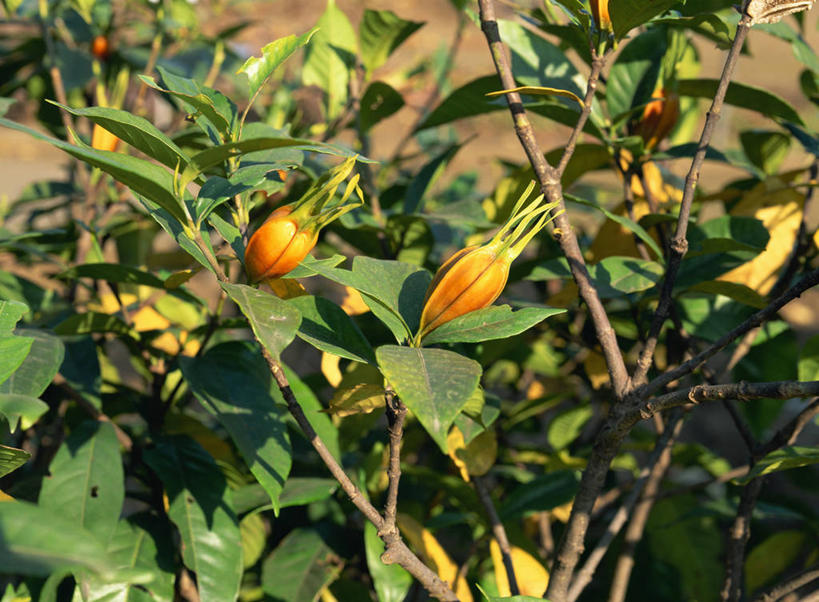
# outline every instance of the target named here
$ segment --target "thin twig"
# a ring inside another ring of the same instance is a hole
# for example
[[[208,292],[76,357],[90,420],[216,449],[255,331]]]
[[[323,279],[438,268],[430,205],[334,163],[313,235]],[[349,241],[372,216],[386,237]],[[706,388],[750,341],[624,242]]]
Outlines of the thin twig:
[[[793,577],[761,594],[754,598],[753,602],[775,602],[781,599],[800,588],[814,581],[819,580],[819,568],[815,566],[805,570]]]
[[[566,213],[559,172],[547,162],[539,146],[519,94],[507,93],[506,98],[513,119],[515,131],[537,178],[541,188],[548,201],[556,203],[558,208],[556,217],[554,234],[569,265],[580,295],[587,306],[606,360],[612,385],[619,400],[627,391],[628,373],[613,329],[589,273],[576,236]],[[505,44],[501,40],[495,13],[493,0],[479,0],[481,27],[486,37],[503,89],[510,89],[516,86]]]
[[[606,61],[606,57],[598,55],[596,48],[592,47],[592,56],[591,71],[588,80],[586,93],[583,102],[583,107],[577,122],[569,137],[563,154],[556,168],[558,175],[562,176],[566,169],[575,151],[579,137],[591,113],[595,94],[601,73]]]
[[[804,292],[819,283],[819,268],[809,273],[795,285],[765,308],[759,311],[750,317],[741,324],[719,339],[709,347],[678,367],[663,374],[654,379],[647,385],[638,389],[635,394],[644,399],[663,388],[668,384],[692,372],[735,340],[749,331],[774,317],[779,310],[791,301],[797,298]]]
[[[735,602],[739,601],[743,576],[744,553],[747,542],[750,537],[750,527],[751,515],[764,482],[765,477],[760,477],[753,480],[743,488],[735,519],[729,531],[729,538],[726,554],[726,571],[720,598],[723,602]]]
[[[394,532],[396,528],[397,498],[400,479],[401,475],[400,452],[403,434],[403,426],[407,413],[407,408],[392,390],[388,389],[385,394],[386,408],[386,413],[389,425],[389,460],[388,473],[389,483],[384,513],[384,532]]]
[[[569,589],[567,598],[569,602],[575,602],[591,581],[598,567],[610,545],[632,513],[645,487],[653,480],[657,486],[661,480],[670,461],[670,449],[682,425],[681,412],[674,419],[674,424],[665,429],[664,433],[658,438],[653,451],[637,482],[609,523],[607,529],[573,580]]]
[[[730,81],[745,39],[751,27],[751,16],[743,15],[738,24],[735,37],[725,62],[722,74],[700,138],[699,145],[686,178],[679,216],[675,233],[670,242],[670,254],[657,308],[654,315],[646,344],[639,358],[631,382],[637,386],[643,383],[653,362],[654,354],[662,327],[668,315],[677,274],[683,258],[688,249],[687,231],[690,214],[695,192],[707,150],[719,119]]]
[[[514,567],[511,556],[511,547],[503,524],[496,510],[492,499],[483,478],[479,476],[473,476],[472,479],[479,498],[489,518],[493,534],[499,546],[503,562],[505,568],[510,591],[512,596],[520,595],[520,592]]]
[[[634,556],[637,545],[642,538],[651,511],[653,507],[663,479],[671,463],[671,449],[682,427],[684,414],[680,411],[670,419],[665,431],[674,430],[673,436],[668,437],[656,462],[651,469],[639,502],[631,514],[630,521],[624,535],[624,542],[616,565],[609,596],[609,602],[625,602],[628,586],[634,565]]]

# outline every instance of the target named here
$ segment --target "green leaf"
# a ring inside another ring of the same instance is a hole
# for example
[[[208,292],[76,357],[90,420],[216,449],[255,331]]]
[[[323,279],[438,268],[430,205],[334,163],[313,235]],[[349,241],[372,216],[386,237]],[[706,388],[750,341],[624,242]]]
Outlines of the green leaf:
[[[146,160],[116,152],[97,150],[89,147],[73,145],[67,142],[53,138],[4,118],[0,118],[0,125],[26,133],[39,140],[45,141],[92,166],[97,167],[130,188],[136,193],[149,199],[164,209],[177,220],[184,221],[185,217],[182,206],[174,192],[173,175],[164,168]]]
[[[70,268],[60,273],[58,277],[68,279],[89,278],[103,280],[116,283],[141,285],[165,290],[164,281],[151,273],[127,265],[111,263],[88,263]]]
[[[656,87],[662,59],[668,48],[668,37],[664,28],[652,28],[630,40],[616,58],[611,68],[606,87],[606,105],[612,119],[616,121],[629,113],[635,108],[648,102]]]
[[[117,316],[93,311],[89,311],[85,313],[72,315],[62,321],[55,327],[54,332],[59,335],[77,335],[95,333],[112,333],[126,335],[132,332],[131,328]]]
[[[52,573],[62,569],[80,568],[103,574],[110,574],[113,570],[104,546],[93,533],[79,526],[75,520],[71,520],[47,508],[20,501],[5,501],[0,512],[0,555],[3,559],[3,572],[46,577]]]
[[[18,421],[22,430],[30,428],[49,409],[49,405],[35,397],[17,394],[0,393],[0,417],[4,417],[9,424],[9,428],[12,433],[16,430]]]
[[[619,39],[623,37],[632,29],[646,23],[656,16],[672,7],[679,0],[655,0],[648,2],[641,0],[610,0],[608,6],[615,35]]]
[[[798,379],[801,381],[814,381],[819,380],[819,334],[807,340],[801,350],[798,366]]]
[[[593,265],[588,266],[589,273],[602,298],[616,298],[626,294],[630,294],[650,289],[656,285],[665,273],[662,265],[656,262],[628,257],[613,256],[608,257]],[[537,265],[526,279],[538,281],[559,278],[570,278],[571,274],[565,257]]]
[[[115,530],[123,505],[125,491],[123,470],[118,441],[113,426],[108,422],[85,421],[72,432],[60,448],[49,466],[49,476],[44,478],[39,496],[39,505],[50,509],[90,531],[102,542],[107,544]]]
[[[500,18],[498,24],[501,39],[509,46],[512,62],[511,67],[517,81],[526,86],[545,86],[570,92],[581,98],[585,95],[584,80],[564,53],[559,48],[518,23]],[[495,87],[492,91],[499,89]]]
[[[413,582],[412,576],[404,569],[397,564],[386,564],[380,560],[385,550],[385,545],[378,535],[376,527],[367,521],[364,528],[364,540],[367,565],[379,602],[403,602]]]
[[[64,348],[62,342],[56,337],[43,331],[32,329],[20,329],[18,333],[34,339],[30,352],[18,369],[6,380],[0,384],[0,393],[16,394],[38,398],[45,390],[53,379],[62,362],[64,355]]]
[[[308,255],[303,259],[299,265],[282,278],[294,278],[299,279],[311,277],[318,275],[317,269],[329,269],[337,266],[347,259],[342,255],[336,254],[331,257],[324,259],[315,259],[312,255]],[[315,267],[315,270],[310,267]]]
[[[222,287],[239,307],[248,320],[255,335],[274,359],[278,359],[281,353],[292,341],[295,336],[301,321],[301,317],[298,311],[286,302],[271,294],[266,293],[246,285],[222,283]]]
[[[4,382],[21,366],[28,355],[31,349],[34,339],[29,337],[17,336],[3,336],[0,339],[0,383]]]
[[[743,284],[725,281],[715,280],[699,282],[687,290],[693,292],[699,292],[716,295],[722,295],[749,306],[761,309],[767,306],[768,302],[764,297],[754,290]]]
[[[109,131],[128,144],[173,170],[186,167],[190,160],[184,151],[166,135],[145,119],[120,109],[96,106],[84,108],[72,108],[54,102],[52,103],[75,115],[85,117]]]
[[[554,417],[549,424],[547,432],[547,439],[552,448],[557,452],[564,449],[575,440],[594,413],[591,407],[587,406],[579,406],[568,410]]]
[[[332,549],[325,542],[316,530],[304,528],[297,528],[289,533],[265,560],[262,566],[262,590],[279,602],[305,602],[317,599],[321,591],[339,576],[341,568]]]
[[[25,304],[16,301],[0,299],[0,336],[11,334],[16,324],[29,310]]]
[[[145,460],[161,479],[169,501],[168,515],[180,531],[182,542],[182,555],[185,565],[196,573],[199,592],[203,602],[231,601],[237,599],[242,572],[241,544],[238,523],[230,502],[230,494],[224,477],[212,457],[196,442],[184,436],[158,439],[155,447],[144,452]]]
[[[269,368],[256,347],[243,342],[228,342],[215,346],[199,358],[182,358],[180,364],[186,381],[197,398],[220,422],[228,432],[245,460],[249,469],[266,491],[277,515],[279,498],[291,467],[291,447],[282,408],[276,404],[270,393],[271,381]]]
[[[182,227],[182,223],[158,204],[144,197],[139,197],[140,202],[156,222],[176,241],[179,246],[195,259],[201,265],[211,271],[214,271],[204,254],[195,243],[189,231]],[[206,243],[209,239],[207,235],[202,235]],[[187,222],[187,218],[183,221]]]
[[[740,140],[745,154],[750,162],[768,175],[773,175],[777,173],[782,163],[787,156],[791,145],[791,137],[782,132],[772,131],[749,130],[740,133]]]
[[[341,453],[338,430],[328,415],[323,411],[324,407],[310,388],[299,378],[297,374],[288,367],[283,365],[284,372],[294,396],[305,415],[308,421],[336,460],[341,461]],[[273,393],[278,402],[284,406],[285,402],[278,388],[274,388]],[[301,429],[296,428],[297,432],[303,436]]]
[[[769,453],[756,463],[748,474],[735,482],[741,485],[745,485],[755,478],[776,472],[798,468],[814,464],[819,463],[819,448],[793,446],[789,446]]]
[[[421,27],[424,23],[404,20],[389,10],[377,10],[365,9],[359,29],[359,33],[361,48],[361,60],[369,73],[380,67],[395,50],[413,33]]]
[[[407,188],[404,201],[404,214],[420,213],[423,208],[423,198],[426,192],[435,182],[444,171],[449,163],[461,147],[461,144],[451,144],[440,153],[423,166],[412,180]]]
[[[253,56],[247,59],[243,65],[238,69],[237,73],[244,73],[248,78],[250,86],[249,93],[251,98],[255,96],[277,68],[287,60],[295,51],[309,43],[312,37],[318,29],[314,28],[300,36],[292,35],[277,39],[263,47],[259,58]]]
[[[468,342],[479,342],[488,340],[509,338],[525,331],[547,318],[558,314],[565,313],[565,309],[545,307],[526,307],[513,311],[509,305],[494,305],[471,312],[445,323],[434,330],[423,339],[424,344]]]
[[[763,89],[733,82],[729,86],[725,100],[727,104],[758,112],[764,116],[780,119],[802,125],[805,125],[798,113],[785,101],[778,96]],[[678,91],[681,96],[687,96],[710,99],[714,98],[719,81],[715,79],[680,79],[678,83]]]
[[[806,532],[794,530],[776,532],[757,545],[746,556],[744,566],[745,588],[748,593],[752,594],[761,587],[773,581],[775,577],[779,576],[799,558],[807,536]]]
[[[268,535],[264,519],[258,514],[249,514],[239,522],[242,550],[243,566],[245,570],[255,565],[261,557],[265,547]]]
[[[788,43],[795,57],[809,69],[815,73],[819,73],[819,59],[810,44],[787,22],[782,21],[777,23],[755,25],[755,29],[763,31],[781,39]]]
[[[568,201],[586,206],[591,207],[601,212],[608,218],[634,233],[638,237],[652,250],[659,261],[662,262],[664,256],[660,248],[654,239],[643,227],[626,216],[618,215],[595,203],[575,196],[566,194],[565,197]]]
[[[423,349],[394,346],[382,346],[375,351],[379,367],[386,379],[402,400],[418,419],[445,454],[448,450],[446,439],[450,427],[477,387],[482,371],[478,363],[453,352],[437,349]]]
[[[519,595],[507,597],[503,597],[491,595],[484,591],[480,584],[477,584],[478,589],[480,590],[484,598],[485,602],[550,602],[544,598],[537,598],[526,595]]]
[[[498,510],[501,520],[507,520],[537,512],[550,510],[571,501],[577,491],[579,483],[579,475],[573,471],[564,470],[547,474],[536,478],[512,490]]]
[[[375,354],[370,344],[352,319],[336,304],[322,297],[305,295],[289,299],[288,303],[296,307],[302,317],[297,336],[321,350],[350,360],[373,364],[375,363]]]
[[[24,450],[3,445],[0,445],[0,478],[1,478],[12,472],[24,464],[31,457],[30,453]]]
[[[345,14],[336,5],[334,0],[328,0],[326,10],[317,22],[318,31],[307,48],[302,69],[302,81],[305,86],[316,85],[326,93],[326,116],[329,121],[339,116],[348,99],[348,86],[357,51],[356,33]]]
[[[283,490],[279,498],[279,508],[306,505],[316,501],[321,501],[331,496],[338,489],[338,482],[333,479],[310,477],[292,477],[287,479]],[[255,483],[242,486],[239,490],[232,491],[232,501],[237,514],[242,514],[251,510],[259,511],[268,507],[272,507],[269,496],[259,484]]]
[[[576,101],[582,108],[585,102],[576,94],[570,91],[561,89],[541,86],[520,86],[514,88],[491,92],[486,95],[493,98],[511,93],[515,93],[536,96],[558,96],[570,99]]]
[[[386,83],[379,81],[370,83],[361,99],[360,120],[361,133],[367,133],[374,125],[392,115],[404,106],[404,100],[400,93]]]

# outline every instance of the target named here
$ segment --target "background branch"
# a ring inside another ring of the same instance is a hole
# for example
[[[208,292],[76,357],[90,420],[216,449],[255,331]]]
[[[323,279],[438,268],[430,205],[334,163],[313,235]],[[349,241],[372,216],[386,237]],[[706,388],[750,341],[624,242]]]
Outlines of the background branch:
[[[513,596],[518,596],[520,592],[511,556],[511,547],[504,526],[498,515],[490,494],[482,476],[473,476],[472,479],[479,498],[489,518],[493,533],[500,549],[507,576],[510,591]]]

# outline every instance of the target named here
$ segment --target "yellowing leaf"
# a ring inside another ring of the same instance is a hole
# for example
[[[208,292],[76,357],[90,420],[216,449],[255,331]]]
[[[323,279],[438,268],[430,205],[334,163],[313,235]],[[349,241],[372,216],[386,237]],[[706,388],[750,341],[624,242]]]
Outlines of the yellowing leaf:
[[[521,595],[541,598],[545,592],[549,582],[549,573],[537,559],[523,549],[513,545],[510,549],[510,554],[518,587]],[[511,597],[511,591],[500,548],[496,540],[492,539],[490,543],[490,553],[493,563],[497,587],[500,597]]]
[[[720,280],[743,284],[763,295],[767,294],[776,282],[780,270],[791,254],[802,218],[805,196],[787,185],[794,179],[795,173],[771,178],[756,186],[741,199],[731,211],[732,215],[755,217],[762,222],[770,234],[770,240],[765,251],[750,261],[721,276]]]
[[[368,312],[370,310],[359,293],[354,289],[348,286],[345,289],[345,296],[341,305],[341,308],[350,316],[362,314]]]
[[[15,500],[14,499],[14,498],[1,490],[0,491],[0,502],[9,501]]]
[[[486,96],[491,97],[495,97],[510,93],[515,93],[540,96],[559,96],[575,100],[581,107],[585,107],[582,99],[571,91],[549,87],[535,86],[521,86],[515,88],[487,93]]]
[[[448,453],[458,469],[463,479],[469,483],[469,475],[478,476],[486,474],[495,462],[497,455],[497,442],[494,431],[486,430],[465,446],[463,434],[457,426],[453,426],[447,437]]]
[[[340,357],[323,351],[321,361],[321,370],[329,384],[333,387],[337,387],[342,380],[342,374],[339,367]]]
[[[815,246],[819,249],[819,228],[818,228],[814,235],[813,240]]]
[[[596,390],[608,384],[609,380],[609,375],[605,359],[602,354],[591,350],[584,361],[584,368],[593,388]]]
[[[289,278],[272,278],[265,281],[275,295],[282,299],[288,299],[296,297],[303,296],[308,294],[305,288],[298,280]]]
[[[347,388],[338,388],[329,403],[327,413],[342,417],[350,415],[369,413],[385,405],[384,392],[383,386],[374,384],[363,383]]]
[[[560,521],[564,523],[568,522],[573,504],[573,500],[562,505],[552,509],[550,513],[555,518]]]
[[[438,575],[441,579],[449,584],[462,602],[474,602],[470,589],[464,577],[458,575],[458,567],[452,560],[431,532],[426,529],[412,517],[399,512],[397,523],[402,533],[409,543],[421,557]]]

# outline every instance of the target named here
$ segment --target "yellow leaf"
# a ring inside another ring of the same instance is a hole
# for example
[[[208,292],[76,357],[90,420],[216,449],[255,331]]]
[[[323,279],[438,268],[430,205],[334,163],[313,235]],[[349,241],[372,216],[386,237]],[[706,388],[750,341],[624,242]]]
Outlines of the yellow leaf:
[[[308,294],[305,288],[298,280],[290,278],[272,278],[265,281],[275,295],[282,299],[288,299],[296,297],[303,296]]]
[[[526,400],[532,400],[537,399],[543,397],[547,394],[547,389],[541,381],[537,380],[533,380],[529,386],[526,392]]]
[[[466,446],[463,434],[457,426],[453,426],[447,437],[448,453],[458,469],[463,479],[469,483],[469,475],[478,476],[485,475],[495,462],[497,455],[497,442],[494,431],[488,429],[476,437]]]
[[[791,254],[802,218],[805,196],[788,185],[796,176],[793,173],[771,178],[757,185],[741,199],[731,211],[732,215],[754,217],[762,222],[771,235],[766,250],[752,260],[721,276],[720,280],[743,284],[763,295],[767,294],[776,282],[780,270]]]
[[[397,523],[402,533],[410,544],[426,563],[437,573],[440,578],[451,586],[455,584],[453,588],[461,602],[474,602],[470,589],[464,577],[458,575],[458,567],[452,560],[431,532],[426,529],[412,517],[399,512]]]
[[[14,499],[14,498],[1,490],[0,491],[0,502],[9,501],[15,500]]]
[[[385,405],[384,392],[383,386],[373,384],[363,383],[347,388],[338,388],[330,401],[326,412],[341,417],[357,414],[367,414]]]
[[[604,356],[596,351],[590,351],[584,362],[584,368],[593,388],[597,390],[609,383],[609,375],[606,362]]]
[[[163,283],[166,289],[176,289],[189,280],[200,271],[201,267],[196,269],[186,269],[175,272],[165,279]]]
[[[818,228],[814,235],[813,240],[815,246],[819,249],[819,228]]]
[[[541,598],[545,592],[549,582],[549,573],[537,559],[521,548],[513,545],[510,548],[510,555],[517,583],[521,595]],[[493,563],[498,592],[501,597],[508,597],[512,595],[500,548],[496,540],[492,539],[490,543],[490,553]]]
[[[569,519],[573,503],[573,501],[571,501],[558,507],[554,508],[550,511],[552,516],[561,522],[566,523]]]
[[[330,385],[335,388],[339,385],[342,380],[342,374],[339,367],[341,357],[323,351],[321,361],[321,371]]]
[[[366,313],[370,310],[359,293],[354,289],[346,285],[345,290],[345,296],[340,307],[350,316]]]
[[[491,97],[495,97],[510,93],[515,93],[540,96],[559,96],[575,100],[581,107],[585,107],[582,99],[571,91],[549,87],[535,86],[520,86],[520,87],[487,93],[486,96]]]

